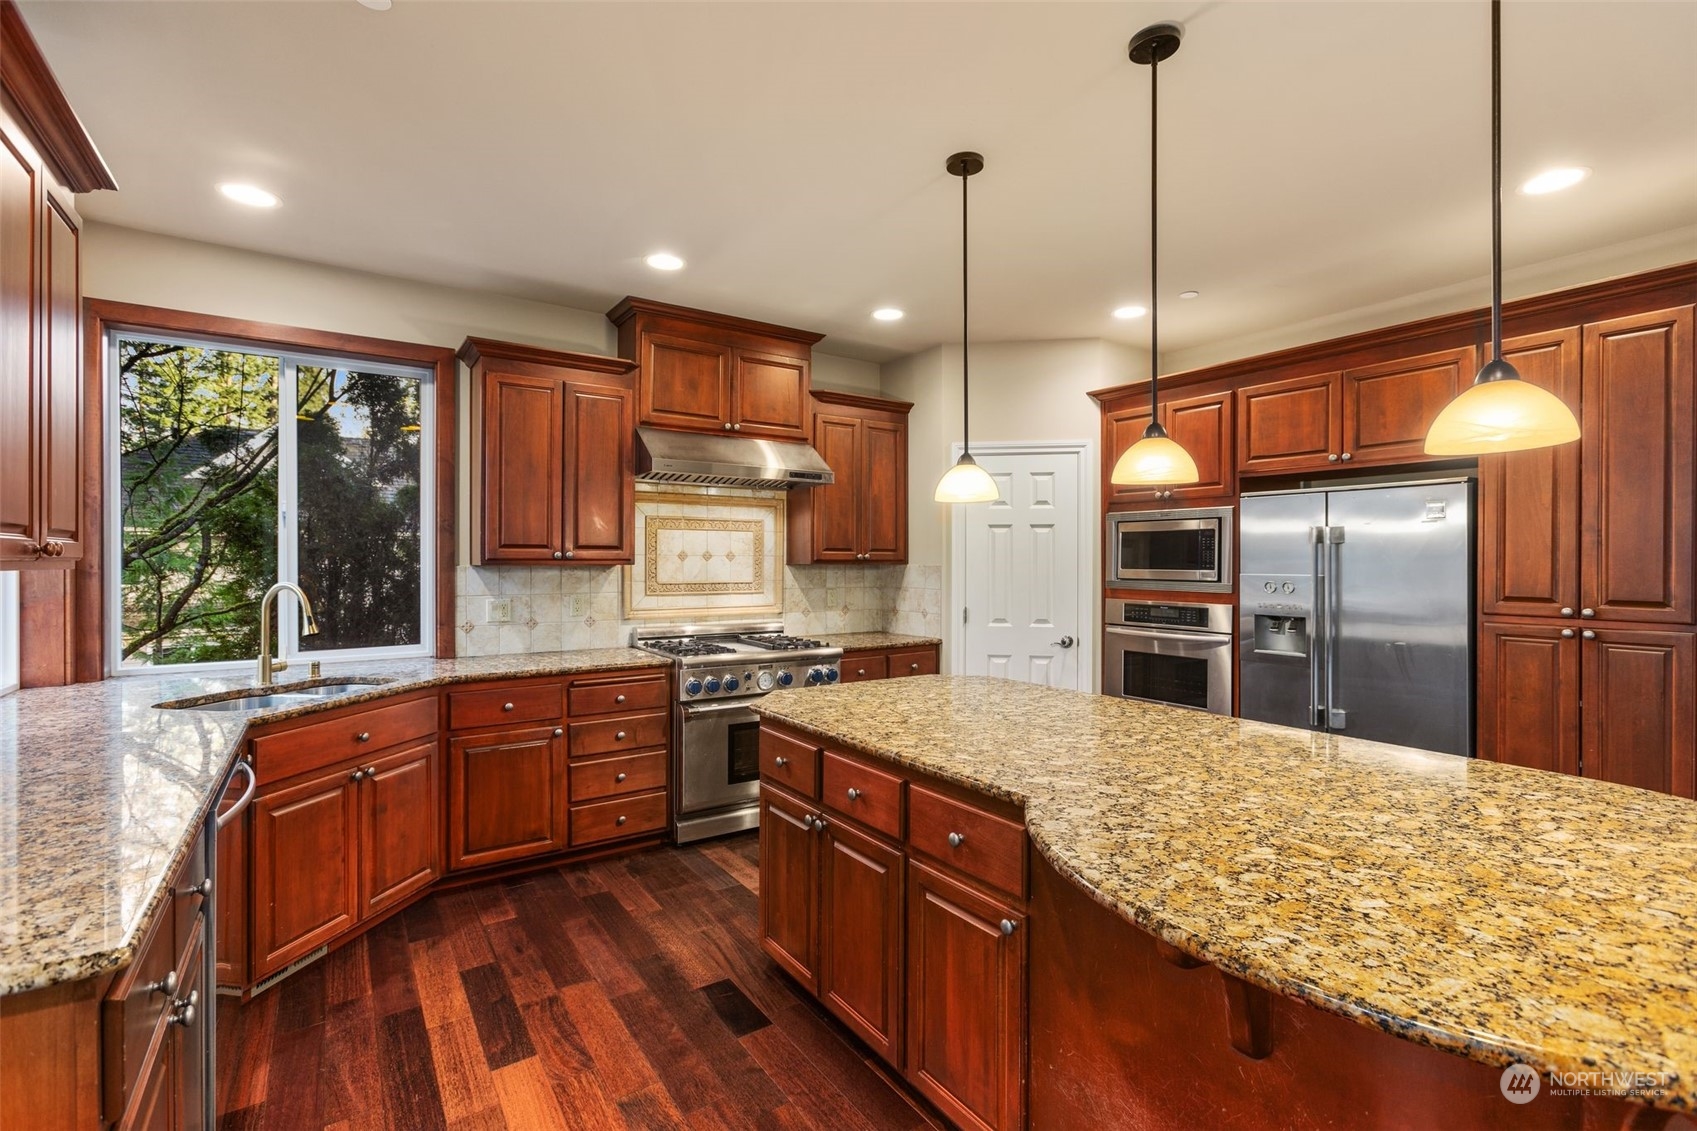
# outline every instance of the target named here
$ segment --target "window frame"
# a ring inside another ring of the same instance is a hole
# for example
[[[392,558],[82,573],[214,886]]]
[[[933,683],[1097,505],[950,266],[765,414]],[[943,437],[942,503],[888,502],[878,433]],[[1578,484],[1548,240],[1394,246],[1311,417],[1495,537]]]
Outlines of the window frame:
[[[91,407],[98,416],[98,463],[104,485],[95,504],[102,547],[90,547],[92,569],[84,609],[99,620],[101,667],[106,677],[235,674],[258,660],[129,667],[121,664],[120,569],[121,546],[116,488],[118,390],[116,383],[116,340],[148,339],[279,356],[282,360],[400,374],[421,379],[421,560],[429,577],[421,589],[421,644],[414,646],[310,652],[298,651],[298,612],[291,621],[292,597],[279,602],[278,645],[286,658],[340,663],[397,659],[452,659],[455,653],[454,600],[458,542],[456,517],[458,424],[458,364],[453,349],[92,299],[84,301],[87,342],[86,380],[97,394]],[[279,455],[279,493],[282,497],[282,459]],[[284,569],[280,532],[279,574]]]

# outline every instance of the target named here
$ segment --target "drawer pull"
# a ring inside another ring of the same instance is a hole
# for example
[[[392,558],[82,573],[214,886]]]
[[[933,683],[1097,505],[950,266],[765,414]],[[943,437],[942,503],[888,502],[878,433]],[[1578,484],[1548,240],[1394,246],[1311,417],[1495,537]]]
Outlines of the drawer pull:
[[[947,837],[948,844],[952,847],[958,848],[963,844],[965,839],[964,834],[957,832],[950,832]]]
[[[1016,929],[1016,925],[1012,920],[1003,918],[1000,922],[1000,931],[1003,936],[1011,936]]]
[[[915,662],[910,664],[910,671],[917,672],[919,671],[921,666],[919,662]]]
[[[861,668],[857,670],[857,675],[861,677],[865,677],[867,673],[865,668]]]
[[[627,732],[621,730],[615,733],[615,741],[624,741],[627,737]]]
[[[562,737],[564,733],[564,729],[559,727],[553,729],[553,737]]]
[[[363,743],[368,742],[371,736],[369,732],[359,732],[356,736],[356,741]]]
[[[618,694],[615,698],[615,704],[624,704],[627,700],[626,694]]]
[[[514,710],[515,706],[513,702],[505,702],[502,707],[503,712],[510,712]]]
[[[196,884],[181,890],[178,894],[185,896],[194,896],[204,899],[208,897],[212,890],[212,881],[209,877]]]
[[[626,824],[627,818],[624,814],[617,817],[615,822],[616,826],[622,826]]]
[[[175,969],[167,972],[161,980],[146,987],[150,992],[159,993],[169,997],[174,997],[178,983],[178,979]]]
[[[615,777],[615,783],[623,783],[627,778],[627,774],[624,772],[618,772]]]
[[[847,798],[851,803],[863,795],[861,790],[850,786],[847,790]]]
[[[775,766],[781,769],[789,764],[789,759],[785,756],[775,756],[774,762]]]
[[[186,998],[178,999],[174,1002],[173,1009],[168,1022],[188,1029],[194,1025],[197,1017],[199,995],[198,990],[191,990]]]

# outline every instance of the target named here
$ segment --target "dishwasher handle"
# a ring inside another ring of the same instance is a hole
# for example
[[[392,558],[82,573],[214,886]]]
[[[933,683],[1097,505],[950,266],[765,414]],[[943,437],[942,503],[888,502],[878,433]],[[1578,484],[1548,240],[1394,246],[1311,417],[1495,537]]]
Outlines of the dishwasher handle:
[[[221,830],[236,818],[249,805],[256,790],[257,780],[252,765],[245,760],[239,761],[235,768],[245,773],[247,778],[246,788],[233,807],[216,817],[216,827]]]

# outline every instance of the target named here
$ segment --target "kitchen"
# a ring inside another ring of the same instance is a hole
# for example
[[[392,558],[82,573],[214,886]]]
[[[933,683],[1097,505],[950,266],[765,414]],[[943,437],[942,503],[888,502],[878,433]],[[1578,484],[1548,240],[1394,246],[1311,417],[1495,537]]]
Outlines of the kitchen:
[[[79,2],[0,4],[0,136],[13,156],[0,197],[0,822],[4,822],[0,1126],[1684,1126],[1695,1054],[1688,835],[1697,788],[1697,428],[1697,83],[1685,62],[1697,5],[1504,5],[1402,5],[707,5],[335,3],[135,6]],[[1518,440],[1451,427],[1472,402],[1508,391],[1545,429]],[[1345,147],[1372,183],[1294,166],[1289,154]],[[253,83],[252,41],[324,81]],[[480,81],[441,81],[443,48]],[[889,80],[843,96],[873,58]],[[1267,48],[1313,53],[1299,75]]]

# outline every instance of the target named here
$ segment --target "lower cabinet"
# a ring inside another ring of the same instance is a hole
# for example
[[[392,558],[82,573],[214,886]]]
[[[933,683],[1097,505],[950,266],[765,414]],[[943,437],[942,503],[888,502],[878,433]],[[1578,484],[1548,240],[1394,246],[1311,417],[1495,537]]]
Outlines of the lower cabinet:
[[[901,1064],[903,913],[905,858],[898,850],[851,828],[843,819],[821,819],[819,901],[821,922],[817,993],[828,1008],[877,1053],[892,1064]]]
[[[939,670],[939,645],[923,645],[914,647],[846,651],[839,665],[842,682],[849,683],[867,680],[917,675],[937,674]]]
[[[366,767],[359,793],[360,825],[360,904],[362,917],[379,914],[434,882],[442,871],[437,743],[432,741],[379,758]]]
[[[816,994],[818,987],[819,883],[819,846],[814,832],[815,812],[809,802],[763,783],[760,793],[760,934],[763,949],[779,966]]]
[[[462,870],[560,850],[567,846],[567,762],[563,727],[548,725],[454,737],[449,740],[449,870]]]

